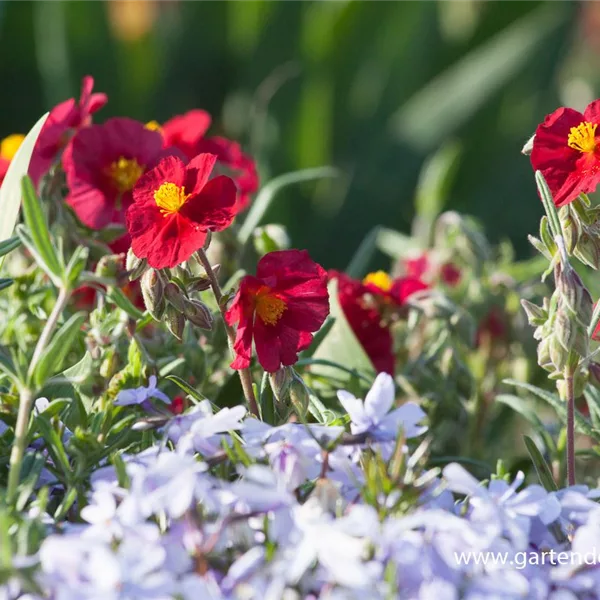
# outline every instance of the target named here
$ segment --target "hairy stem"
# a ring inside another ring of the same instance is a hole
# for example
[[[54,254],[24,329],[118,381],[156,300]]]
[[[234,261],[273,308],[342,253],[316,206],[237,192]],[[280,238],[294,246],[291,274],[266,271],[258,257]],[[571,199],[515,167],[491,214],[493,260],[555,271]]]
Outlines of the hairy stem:
[[[10,504],[15,498],[16,492],[19,484],[21,467],[24,455],[26,438],[30,414],[33,403],[33,393],[27,388],[23,388],[20,393],[18,414],[15,429],[15,438],[10,457],[10,465],[8,479],[7,500]]]
[[[575,485],[576,478],[575,475],[575,446],[574,442],[575,426],[574,421],[575,405],[574,388],[573,375],[569,372],[566,377],[567,391],[567,440],[566,445],[567,467],[567,481],[569,486]]]
[[[228,339],[230,348],[233,354],[233,348],[235,341],[235,332],[227,323],[225,316],[226,310],[222,303],[222,292],[218,280],[206,255],[205,251],[202,249],[195,254],[203,267],[209,279],[212,290],[220,310]],[[251,374],[249,369],[240,369],[238,371],[244,395],[249,407],[251,413],[258,417],[259,411],[253,390]]]
[[[25,450],[27,431],[34,398],[34,392],[28,383],[20,389],[19,407],[15,429],[15,437],[10,458],[10,466],[8,480],[7,498],[9,502],[13,501],[19,484],[21,468]],[[31,380],[36,367],[54,332],[71,294],[70,290],[65,287],[61,287],[54,307],[43,329],[34,351],[28,371],[28,379]]]

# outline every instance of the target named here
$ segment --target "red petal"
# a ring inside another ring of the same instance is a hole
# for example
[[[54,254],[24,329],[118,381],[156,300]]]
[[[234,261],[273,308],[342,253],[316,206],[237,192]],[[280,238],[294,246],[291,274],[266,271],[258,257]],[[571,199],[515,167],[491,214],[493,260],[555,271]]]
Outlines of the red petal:
[[[600,98],[590,103],[585,110],[583,114],[584,120],[594,123],[600,124]],[[596,137],[600,136],[600,132],[596,131]]]
[[[200,193],[189,198],[180,210],[181,214],[185,216],[196,225],[206,230],[221,231],[230,225],[235,216],[234,208],[236,193],[235,186],[232,180],[224,176],[219,176],[206,184]]]
[[[208,181],[217,159],[216,155],[205,153],[196,155],[189,163],[186,184],[186,188],[187,192],[196,194],[199,193]]]

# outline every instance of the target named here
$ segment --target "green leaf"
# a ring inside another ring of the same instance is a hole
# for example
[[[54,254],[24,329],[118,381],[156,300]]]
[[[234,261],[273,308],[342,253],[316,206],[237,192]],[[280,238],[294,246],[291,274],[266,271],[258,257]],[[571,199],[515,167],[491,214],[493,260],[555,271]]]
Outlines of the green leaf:
[[[556,446],[552,438],[547,429],[537,415],[535,411],[535,407],[531,405],[522,398],[513,395],[501,394],[495,397],[495,401],[504,404],[508,406],[521,415],[529,422],[537,433],[542,437],[547,448],[553,454],[556,450]]]
[[[70,463],[61,438],[57,431],[53,428],[48,418],[43,414],[35,417],[36,424],[40,432],[46,443],[46,447],[55,465],[60,468],[67,479],[70,477],[71,471]]]
[[[429,245],[431,229],[436,218],[442,211],[447,201],[450,190],[459,162],[461,147],[459,143],[454,140],[445,144],[427,160],[421,171],[417,187],[415,201],[415,220],[413,224],[413,235],[422,242],[425,246]]]
[[[508,379],[503,382],[524,389],[532,393],[546,402],[553,407],[560,421],[566,425],[567,417],[566,404],[562,401],[557,396],[530,384],[521,382],[514,380]],[[575,412],[575,427],[576,431],[600,441],[600,431],[593,428],[588,420],[576,409]]]
[[[7,240],[12,236],[17,222],[21,203],[21,180],[27,173],[31,156],[38,136],[48,116],[46,112],[29,132],[18,149],[10,164],[0,189],[0,213],[2,217],[0,221],[0,242]],[[3,262],[0,257],[0,268]]]
[[[323,340],[314,354],[314,359],[330,361],[343,366],[345,370],[337,370],[336,375],[346,375],[346,379],[350,379],[350,372],[355,371],[359,374],[369,377],[375,375],[375,369],[373,365],[352,330],[339,303],[337,280],[332,280],[329,284],[330,312],[335,321],[328,334]],[[314,364],[313,372],[325,375],[332,372],[332,367]]]
[[[0,243],[0,257],[6,255],[16,248],[20,246],[21,242],[19,238],[15,236],[4,241]]]
[[[262,421],[271,425],[276,425],[275,401],[271,385],[270,386],[269,375],[265,372],[262,378],[258,398],[258,404]]]
[[[183,379],[175,375],[167,375],[166,379],[174,383],[187,394],[199,402],[200,402],[206,399],[199,391],[194,388]]]
[[[106,296],[108,300],[112,302],[134,319],[137,320],[141,319],[144,315],[144,313],[134,306],[121,289],[114,287],[109,287]]]
[[[249,212],[245,220],[238,233],[238,240],[241,245],[246,244],[251,237],[255,229],[261,222],[274,199],[279,192],[288,185],[329,177],[336,177],[341,173],[333,167],[321,167],[297,171],[281,175],[272,180],[264,186],[255,199]]]
[[[81,246],[78,246],[73,253],[65,269],[67,281],[71,288],[77,287],[79,277],[86,265],[89,254],[89,248]]]
[[[23,511],[25,508],[29,499],[34,492],[37,483],[42,470],[45,465],[46,459],[42,454],[27,454],[22,465],[22,482],[20,485],[15,507],[17,511]]]
[[[14,282],[12,279],[8,279],[0,278],[0,291],[5,289],[11,286]]]
[[[527,15],[516,21],[473,50],[423,87],[393,116],[390,125],[398,139],[422,151],[431,151],[445,139],[456,131],[508,82],[528,65],[532,53],[540,51],[563,20],[564,12],[554,6],[542,5],[536,10],[530,11]]]
[[[545,489],[549,492],[558,490],[558,487],[553,477],[550,469],[543,456],[534,442],[530,437],[525,435],[524,437],[524,441],[541,483]]]
[[[32,182],[28,176],[25,176],[22,181],[23,206],[24,220],[34,246],[43,263],[48,271],[50,276],[54,275],[57,280],[61,280],[63,273],[63,269],[61,265],[56,251],[52,244],[46,219]]]
[[[81,327],[85,321],[86,317],[86,313],[80,312],[75,314],[67,321],[63,325],[55,334],[50,343],[41,356],[33,375],[34,382],[38,388],[41,388],[50,377],[61,369],[64,361],[80,333]]]

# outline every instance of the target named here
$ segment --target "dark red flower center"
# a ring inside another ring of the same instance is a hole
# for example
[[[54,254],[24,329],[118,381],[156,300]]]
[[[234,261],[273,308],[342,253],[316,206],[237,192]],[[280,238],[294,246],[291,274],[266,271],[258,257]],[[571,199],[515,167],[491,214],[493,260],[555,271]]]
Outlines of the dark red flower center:
[[[571,128],[568,138],[568,146],[582,153],[591,153],[595,151],[597,146],[596,143],[595,135],[597,124],[585,121],[576,126]]]
[[[263,286],[256,292],[254,300],[256,313],[263,322],[268,325],[275,325],[280,319],[282,315],[287,308],[285,301],[271,291],[273,290],[267,286]]]
[[[177,213],[189,198],[190,194],[186,195],[184,186],[178,186],[174,183],[164,182],[154,194],[155,201],[161,213],[165,217]]]
[[[140,165],[135,158],[129,159],[122,156],[108,166],[107,173],[117,191],[122,193],[131,191],[144,171],[144,166]]]

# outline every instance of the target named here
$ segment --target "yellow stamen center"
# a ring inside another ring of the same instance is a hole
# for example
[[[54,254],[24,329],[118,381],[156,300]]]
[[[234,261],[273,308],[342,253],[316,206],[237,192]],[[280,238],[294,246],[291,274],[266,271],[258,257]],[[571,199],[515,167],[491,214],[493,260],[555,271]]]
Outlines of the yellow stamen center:
[[[164,182],[154,194],[154,199],[162,214],[166,217],[179,211],[191,194],[185,194],[185,187],[168,182]]]
[[[568,138],[568,146],[583,153],[591,153],[595,151],[596,147],[595,132],[596,132],[597,124],[589,122],[582,122],[579,126],[571,128]]]
[[[265,286],[258,291],[255,298],[256,312],[262,321],[268,325],[275,325],[280,319],[287,307],[284,301],[276,295],[272,294],[270,288]]]
[[[114,162],[108,167],[107,172],[117,190],[121,193],[131,191],[144,171],[144,167],[138,163],[136,159],[128,159],[124,157],[120,157],[117,161]]]
[[[21,134],[12,134],[5,138],[0,142],[0,157],[4,159],[9,161],[13,159],[18,149],[23,141],[25,136]]]
[[[157,131],[162,134],[162,127],[159,122],[155,120],[151,120],[145,124],[145,128],[152,131]]]
[[[382,290],[382,291],[387,292],[391,289],[392,285],[392,279],[388,274],[383,271],[379,270],[380,271],[369,273],[363,280],[363,284],[367,285],[370,284]]]

